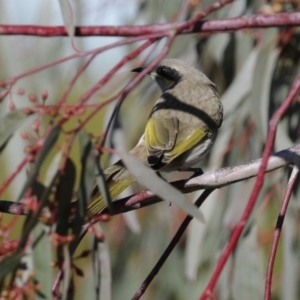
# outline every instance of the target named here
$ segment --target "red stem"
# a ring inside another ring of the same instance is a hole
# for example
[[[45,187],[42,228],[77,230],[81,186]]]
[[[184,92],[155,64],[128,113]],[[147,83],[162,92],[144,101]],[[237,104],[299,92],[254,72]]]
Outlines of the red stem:
[[[14,172],[10,174],[10,175],[4,182],[0,188],[0,196],[12,181],[19,173],[24,167],[25,165],[33,159],[33,156],[31,155],[29,155],[25,157],[17,167]]]
[[[84,52],[76,53],[60,59],[51,62],[39,67],[34,68],[30,70],[20,74],[14,77],[12,77],[6,80],[5,81],[6,84],[15,84],[18,80],[30,75],[32,75],[46,69],[50,67],[53,67],[60,64],[68,61],[72,59],[78,58],[86,56],[93,54],[99,54],[108,50],[125,45],[144,40],[155,38],[159,38],[162,36],[159,32],[155,34],[147,35],[143,36],[139,36],[124,40],[113,43],[105,46],[94,49]]]
[[[218,261],[217,265],[209,282],[205,290],[201,296],[199,300],[205,300],[211,294],[218,279],[225,265],[230,254],[231,254],[237,243],[256,202],[258,196],[264,181],[264,176],[268,160],[272,150],[275,138],[276,133],[277,125],[279,121],[291,104],[298,92],[300,88],[300,76],[299,76],[293,86],[288,95],[277,111],[273,115],[269,123],[269,131],[262,159],[262,161],[252,193],[242,216],[221,256]]]
[[[96,113],[106,105],[118,98],[121,98],[128,94],[130,90],[136,86],[148,72],[154,68],[165,56],[168,52],[173,41],[175,37],[175,35],[171,35],[169,39],[165,46],[157,57],[141,72],[123,89],[116,95],[101,103],[98,107],[94,109],[92,113],[82,122],[80,124],[77,128],[71,131],[78,130],[84,126]],[[80,100],[79,103],[83,104],[83,103],[87,101],[95,91],[95,89],[91,89],[93,90],[89,94],[85,94]],[[60,124],[62,124],[68,120],[67,118],[63,118],[60,122]]]
[[[200,23],[198,19],[193,26],[189,23],[190,21],[177,23],[176,26],[170,23],[164,24],[156,24],[136,26],[79,26],[75,27],[75,37],[100,36],[112,36],[133,37],[146,35],[155,33],[162,37],[170,30],[176,30],[188,27],[188,29],[180,31],[179,34],[207,32],[224,32],[238,30],[246,28],[260,28],[286,26],[300,26],[300,18],[298,12],[290,12],[292,13],[260,14],[228,19],[210,20],[206,20]],[[12,25],[0,25],[0,35],[25,35],[45,37],[68,36],[64,26],[60,26]],[[231,2],[233,1],[229,1],[222,5],[222,6]]]
[[[144,50],[149,46],[154,43],[156,39],[150,39],[145,42],[139,47],[135,50],[127,55],[116,65],[99,81],[85,94],[81,97],[80,101],[75,105],[79,108],[96,92],[106,84],[117,71],[129,61],[135,58]]]
[[[291,195],[295,185],[297,178],[299,174],[299,170],[297,166],[294,166],[294,168],[289,181],[283,201],[281,206],[280,213],[277,219],[277,222],[274,234],[273,239],[270,255],[268,264],[266,280],[265,287],[265,294],[264,299],[267,300],[271,300],[271,294],[272,278],[275,259],[282,227]]]
[[[73,87],[80,76],[93,60],[96,57],[97,53],[93,53],[89,59],[83,64],[75,75],[72,79],[70,83],[58,103],[57,106],[61,106],[66,103],[68,97]]]

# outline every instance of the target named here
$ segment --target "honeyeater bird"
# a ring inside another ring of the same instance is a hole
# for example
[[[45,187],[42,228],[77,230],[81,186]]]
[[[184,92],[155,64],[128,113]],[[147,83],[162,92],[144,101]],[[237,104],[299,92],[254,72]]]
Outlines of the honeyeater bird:
[[[201,161],[210,150],[216,138],[218,130],[222,123],[223,115],[223,108],[218,95],[216,85],[209,80],[202,72],[186,62],[176,59],[163,59],[154,71],[149,73],[150,77],[155,80],[162,92],[161,96],[156,102],[149,116],[144,133],[137,144],[129,153],[140,160],[146,165],[157,171],[169,172],[177,170],[190,170],[192,166]],[[129,172],[120,160],[104,171],[109,192],[113,200],[124,190],[136,180]],[[87,209],[87,220],[103,211],[106,207],[106,202],[100,194],[96,194],[92,199]],[[136,68],[132,72],[140,72],[144,68]]]

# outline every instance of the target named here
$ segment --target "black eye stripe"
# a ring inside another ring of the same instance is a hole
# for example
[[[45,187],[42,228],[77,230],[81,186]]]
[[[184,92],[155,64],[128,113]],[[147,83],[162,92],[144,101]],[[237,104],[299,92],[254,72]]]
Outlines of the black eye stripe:
[[[157,68],[156,73],[164,78],[174,81],[179,81],[181,77],[181,76],[177,71],[173,69],[168,67],[161,66]]]

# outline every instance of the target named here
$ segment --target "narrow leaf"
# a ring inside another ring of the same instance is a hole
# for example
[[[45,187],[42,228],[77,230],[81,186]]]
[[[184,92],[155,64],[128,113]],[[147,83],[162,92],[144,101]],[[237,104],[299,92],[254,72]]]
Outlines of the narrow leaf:
[[[250,233],[244,239],[240,241],[235,258],[235,266],[234,275],[232,281],[233,299],[242,299],[246,300],[255,299],[263,299],[265,273],[265,269],[262,250],[257,242],[257,226],[253,226]]]
[[[76,239],[71,243],[70,250],[72,254],[76,247],[79,241],[78,239],[81,228],[84,223],[84,220],[86,213],[88,201],[92,194],[94,184],[95,176],[95,156],[93,152],[93,146],[87,133],[83,130],[81,130],[78,135],[79,139],[80,152],[81,160],[81,168],[80,185],[78,193],[78,200],[76,204],[76,213],[72,228]]]
[[[98,188],[100,193],[107,205],[107,207],[111,215],[113,215],[113,209],[112,202],[108,189],[103,171],[99,161],[97,159],[96,161],[97,175],[96,179],[97,185]]]
[[[74,37],[75,26],[74,25],[74,17],[72,8],[71,4],[69,0],[59,0],[59,2],[63,19],[66,30],[68,34],[71,39]]]
[[[136,180],[148,189],[159,197],[174,204],[179,207],[183,210],[188,214],[202,222],[204,222],[204,217],[202,213],[182,194],[176,189],[170,185],[165,181],[157,176],[157,174],[151,169],[147,167],[139,160],[131,155],[124,152],[119,152],[122,160],[131,174],[135,176]]]
[[[0,280],[2,280],[7,274],[15,269],[18,265],[23,255],[22,253],[16,253],[6,258],[2,261],[0,263]]]
[[[258,54],[259,52],[257,48],[254,48],[248,58],[239,72],[235,77],[234,81],[232,83],[229,87],[224,93],[221,98],[221,100],[224,106],[224,110],[225,114],[227,114],[235,110],[237,106],[243,99],[250,92],[252,88],[252,83],[253,73]]]
[[[32,186],[35,181],[40,169],[42,164],[47,156],[47,155],[52,148],[56,141],[58,137],[61,130],[61,126],[57,125],[51,131],[45,141],[33,167],[27,180],[18,198],[18,201],[20,201],[24,194],[28,189],[31,185]]]
[[[23,111],[23,109],[19,109],[11,112],[0,118],[0,154],[5,147],[7,143],[14,133],[21,125],[24,121],[27,116]]]
[[[57,204],[57,220],[56,233],[60,235],[65,236],[68,234],[68,230],[70,206],[71,201],[73,198],[73,193],[76,176],[76,169],[74,164],[72,160],[68,158],[64,169],[62,172],[57,188],[56,196]]]
[[[71,259],[69,251],[67,244],[65,244],[63,245],[64,263],[63,265],[64,269],[64,274],[62,284],[62,292],[61,299],[63,300],[67,300],[68,298],[68,291],[72,280],[71,276]]]
[[[37,292],[36,299],[51,299],[52,295],[53,268],[51,264],[53,260],[52,253],[52,242],[50,236],[44,231],[46,230],[45,225],[40,223],[34,228],[33,233],[34,243],[32,251],[32,258],[34,266],[34,271],[35,277],[41,286],[41,294]]]
[[[108,245],[105,241],[100,241],[94,236],[93,254],[92,259],[93,257],[93,265],[96,299],[103,300],[108,300],[112,299],[111,283],[112,281],[111,267],[110,256]],[[97,230],[102,231],[100,227],[99,223],[95,224]]]
[[[39,205],[37,211],[31,212],[28,215],[23,226],[23,230],[19,245],[19,249],[23,249],[25,246],[27,242],[28,237],[32,230],[36,225],[38,221],[43,209],[47,204],[50,196],[53,190],[53,188],[57,183],[57,181],[59,173],[57,173],[53,178],[51,183],[50,184],[44,191],[39,201]]]
[[[270,45],[270,42],[275,40],[278,35],[278,30],[273,28],[269,28],[264,32],[263,39],[265,46],[259,48],[259,52],[257,60],[254,71],[255,76],[253,76],[251,99],[249,103],[252,111],[252,115],[255,121],[255,125],[261,137],[261,141],[264,143],[266,139],[268,131],[269,107],[269,103],[271,87],[272,78],[273,74],[276,64],[279,53],[278,49],[275,48],[277,44],[271,43],[273,45],[273,49]]]

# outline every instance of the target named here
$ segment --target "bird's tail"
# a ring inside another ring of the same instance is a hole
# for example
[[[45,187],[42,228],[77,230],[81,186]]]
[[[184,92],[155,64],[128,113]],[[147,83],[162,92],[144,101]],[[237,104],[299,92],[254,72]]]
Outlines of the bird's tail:
[[[121,160],[116,163],[104,171],[104,175],[106,176],[106,182],[110,196],[112,200],[116,199],[123,191],[135,181],[135,177],[130,174],[127,170],[123,164]],[[106,201],[100,193],[96,193],[92,198],[88,206],[86,216],[86,221],[87,221],[94,216],[101,213],[107,206]],[[132,149],[129,153],[137,158],[147,164],[147,152],[144,143],[140,141],[136,147]]]

